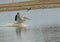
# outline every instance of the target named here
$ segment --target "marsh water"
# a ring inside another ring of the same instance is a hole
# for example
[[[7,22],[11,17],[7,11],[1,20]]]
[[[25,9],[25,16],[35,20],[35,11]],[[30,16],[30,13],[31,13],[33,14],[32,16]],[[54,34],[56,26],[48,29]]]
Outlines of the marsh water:
[[[55,26],[57,25],[51,27],[47,26],[49,27],[42,27],[38,28],[40,27],[29,28],[31,27],[27,28],[22,28],[21,32],[17,33],[16,30],[16,28],[8,27],[6,27],[2,28],[1,26],[0,31],[0,42],[60,42],[60,26]]]
[[[25,11],[20,11],[6,12],[0,12],[0,25],[3,24],[11,23],[15,23],[16,21],[14,19],[17,12],[19,12],[21,16],[22,17],[27,16],[31,18],[31,20],[30,21],[26,21],[25,24],[28,26],[26,28],[22,28],[21,32],[17,33],[16,31],[16,27],[0,27],[0,42],[60,42],[60,11],[59,13],[60,9],[58,8],[56,9],[44,9],[36,10],[32,10],[28,12],[27,13],[25,9]],[[37,15],[37,13],[38,13],[38,14]]]

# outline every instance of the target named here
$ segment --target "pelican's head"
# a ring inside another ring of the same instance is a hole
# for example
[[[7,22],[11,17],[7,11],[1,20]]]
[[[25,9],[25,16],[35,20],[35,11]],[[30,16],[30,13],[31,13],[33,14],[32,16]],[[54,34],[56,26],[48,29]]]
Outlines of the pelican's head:
[[[24,21],[28,20],[32,20],[28,17],[23,17]]]

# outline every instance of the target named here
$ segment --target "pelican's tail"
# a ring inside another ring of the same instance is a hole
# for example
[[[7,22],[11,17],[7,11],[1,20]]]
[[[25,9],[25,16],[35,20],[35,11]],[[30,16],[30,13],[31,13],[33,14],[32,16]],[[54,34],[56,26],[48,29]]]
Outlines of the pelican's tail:
[[[0,27],[16,27],[18,25],[16,24],[9,23],[9,24],[0,25]]]

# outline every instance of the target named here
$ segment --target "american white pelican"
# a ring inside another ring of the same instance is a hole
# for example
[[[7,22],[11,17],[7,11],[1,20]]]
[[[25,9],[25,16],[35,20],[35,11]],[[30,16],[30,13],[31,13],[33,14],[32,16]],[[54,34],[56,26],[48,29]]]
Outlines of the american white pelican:
[[[31,20],[31,19],[27,17],[23,17],[23,19],[21,18],[19,12],[18,12],[15,17],[15,19],[16,23],[12,24],[0,25],[0,27],[17,27],[17,28],[20,32],[21,27],[22,28],[27,26],[23,23],[27,20]]]

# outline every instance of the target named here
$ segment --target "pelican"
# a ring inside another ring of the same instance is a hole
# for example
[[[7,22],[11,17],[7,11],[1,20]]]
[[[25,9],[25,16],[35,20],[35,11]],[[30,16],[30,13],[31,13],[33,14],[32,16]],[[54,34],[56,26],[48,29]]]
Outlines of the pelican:
[[[20,16],[18,12],[16,16],[15,17],[15,21],[17,22],[16,25],[17,23],[17,28],[16,32],[20,32],[22,28],[26,27],[27,26],[23,23],[27,20],[31,20],[31,19],[27,17],[23,17],[23,20]]]
[[[23,23],[27,20],[31,20],[31,19],[27,17],[23,17],[23,19],[21,18],[19,13],[18,11],[15,17],[15,19],[16,23],[10,24],[11,23],[4,25],[0,25],[0,27],[17,27],[18,30],[16,31],[20,31],[22,27],[23,28],[27,26]]]

